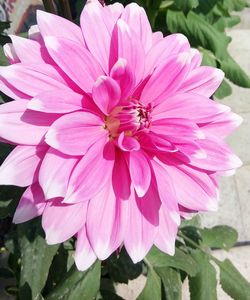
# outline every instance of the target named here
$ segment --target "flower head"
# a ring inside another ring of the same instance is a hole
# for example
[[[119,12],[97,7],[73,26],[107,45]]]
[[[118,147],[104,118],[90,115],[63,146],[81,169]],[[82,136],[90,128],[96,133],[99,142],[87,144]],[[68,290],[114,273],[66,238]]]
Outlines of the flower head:
[[[209,99],[219,86],[223,78],[223,72],[215,68],[201,66],[202,57],[198,51],[191,48],[185,36],[176,33],[165,37],[159,32],[153,33],[144,10],[134,3],[124,7],[118,3],[104,7],[96,0],[87,3],[82,13],[80,27],[58,16],[38,11],[37,16],[38,25],[31,28],[27,39],[11,35],[12,43],[5,45],[4,49],[11,65],[0,69],[0,87],[3,92],[15,100],[0,106],[0,139],[17,145],[0,168],[0,183],[27,187],[14,216],[14,223],[23,222],[42,214],[42,223],[48,244],[60,243],[73,236],[77,236],[75,260],[79,269],[85,270],[98,258],[103,260],[123,244],[134,263],[142,260],[153,244],[166,253],[173,254],[176,236],[181,217],[186,217],[192,212],[216,210],[218,197],[216,177],[240,166],[241,162],[222,140],[237,127],[242,120],[227,107]]]

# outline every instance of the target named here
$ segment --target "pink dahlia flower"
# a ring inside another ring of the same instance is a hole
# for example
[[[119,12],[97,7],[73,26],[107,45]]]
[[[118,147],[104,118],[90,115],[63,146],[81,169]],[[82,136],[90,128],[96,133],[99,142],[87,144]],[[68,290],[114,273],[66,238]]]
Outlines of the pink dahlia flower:
[[[97,0],[88,2],[82,13],[80,27],[56,15],[38,11],[37,16],[38,26],[31,27],[28,39],[11,35],[12,43],[5,45],[4,49],[11,65],[0,69],[0,85],[3,92],[15,100],[0,106],[0,135],[2,140],[17,145],[2,165],[0,171],[0,184],[28,187],[21,199],[14,216],[14,223],[21,223],[40,215],[48,244],[61,243],[73,236],[77,237],[75,260],[79,270],[87,269],[97,258],[103,260],[123,245],[135,263],[143,259],[153,244],[168,254],[174,253],[176,235],[181,216],[186,217],[192,212],[216,210],[218,199],[217,175],[226,174],[242,164],[222,140],[239,125],[241,119],[228,108],[209,99],[223,80],[223,72],[215,68],[200,66],[202,57],[198,51],[191,48],[185,36],[176,33],[165,37],[159,32],[153,33],[144,9],[133,3],[125,7],[118,3],[103,7]]]

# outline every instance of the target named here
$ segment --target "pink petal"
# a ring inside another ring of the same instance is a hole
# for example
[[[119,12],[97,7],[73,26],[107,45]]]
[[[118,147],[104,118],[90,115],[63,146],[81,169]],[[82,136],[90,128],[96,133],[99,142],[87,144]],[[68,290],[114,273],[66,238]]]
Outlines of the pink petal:
[[[4,53],[8,60],[9,64],[13,64],[21,62],[20,61],[12,44],[10,43],[8,43],[4,45],[3,48]]]
[[[72,80],[84,91],[87,93],[92,91],[92,87],[95,81],[99,76],[103,74],[101,67],[88,50],[81,46],[77,43],[69,39],[64,38],[60,37],[48,36],[45,39],[45,44],[48,51],[51,56],[56,63],[69,77]]]
[[[192,160],[192,158],[199,159],[205,159],[207,156],[206,152],[202,148],[199,144],[193,141],[187,140],[186,141],[184,139],[182,143],[175,144],[176,148],[180,151],[185,155],[188,156],[189,160]]]
[[[217,103],[214,101],[200,95],[189,93],[178,93],[172,96],[171,96],[165,101],[156,106],[153,110],[152,115],[154,119],[175,118],[185,118],[193,121],[197,123],[203,123],[210,122],[214,119],[218,118],[219,114],[226,112],[230,110],[230,108],[224,105]]]
[[[89,240],[86,231],[86,227],[84,226],[78,231],[77,236],[76,249],[74,257],[76,265],[78,269],[78,270],[83,271],[87,270],[96,260],[97,258],[89,242]]]
[[[217,189],[207,174],[203,171],[196,170],[182,165],[174,166],[172,161],[170,160],[167,161],[166,158],[161,157],[161,160],[165,160],[169,164],[173,165],[162,165],[166,171],[169,175],[174,186],[178,203],[187,208],[192,210],[201,211],[213,211],[217,210],[218,204],[217,193]],[[181,189],[180,186],[180,182],[181,184]]]
[[[191,59],[191,64],[190,68],[191,70],[196,68],[200,67],[200,66],[202,62],[202,57],[201,53],[196,49],[192,48],[190,49]]]
[[[116,81],[110,77],[106,76],[102,76],[97,79],[97,80],[94,85],[93,89],[92,94],[93,99],[96,104],[105,115],[108,115],[112,110],[118,103],[120,99],[121,93],[120,87]]]
[[[125,8],[122,14],[121,19],[125,21],[128,25],[131,29],[132,28],[137,35],[140,39],[145,50],[146,53],[151,46],[152,44],[152,30],[148,18],[144,9],[137,4],[135,3],[129,3]]]
[[[107,138],[102,138],[91,147],[75,168],[70,179],[68,188],[68,192],[64,200],[65,203],[75,203],[88,200],[95,196],[106,184],[112,175],[112,171],[114,163],[115,155],[115,151],[114,146],[112,142],[107,142]]]
[[[237,127],[239,127],[243,120],[242,117],[232,112],[226,112],[224,113],[219,115],[211,122],[202,125],[202,129],[205,134],[207,133],[207,134],[219,137],[220,138],[224,138],[231,134]]]
[[[46,114],[29,110],[25,110],[28,103],[29,102],[24,100],[22,101],[14,101],[4,104],[0,105],[0,137],[10,142],[18,144],[31,145],[35,145],[39,144],[42,140],[47,131],[49,126],[57,119],[58,115],[54,114]],[[5,129],[8,128],[8,130]]]
[[[140,150],[140,143],[134,137],[126,136],[125,137],[124,132],[123,132],[119,135],[118,140],[118,146],[119,146],[121,150],[126,151],[136,151]]]
[[[0,185],[14,185],[24,187],[29,185],[36,181],[37,181],[37,177],[40,164],[47,150],[47,146],[41,146],[37,147],[33,146],[17,146],[8,156],[3,163],[0,168]]]
[[[46,199],[50,199],[58,197],[64,197],[67,191],[67,188],[70,176],[73,170],[79,159],[75,157],[68,156],[52,148],[50,148],[44,158],[40,168],[39,175],[39,182],[44,192]]]
[[[101,5],[98,1],[87,2],[82,12],[80,22],[81,20],[81,26],[84,38],[86,43],[89,50],[101,65],[105,73],[108,74],[108,61],[110,48],[111,32],[109,31],[108,20],[107,16]]]
[[[146,149],[150,151],[169,152],[174,152],[178,151],[178,150],[173,143],[172,143],[166,138],[162,135],[159,135],[152,132],[148,132],[150,133],[142,134],[138,137],[142,148]]]
[[[160,218],[158,231],[154,241],[154,244],[162,251],[170,255],[174,255],[175,251],[175,242],[177,237],[178,227],[179,224],[174,221],[171,216],[171,213],[165,205],[163,204],[160,210]],[[178,218],[180,223],[180,217],[178,213]]]
[[[175,55],[185,51],[189,51],[190,47],[188,40],[184,35],[177,33],[179,34],[173,34],[169,35],[163,39],[161,39],[157,42],[153,44],[152,48],[150,50],[147,54],[145,64],[146,62],[145,69],[145,75],[151,74],[154,69],[167,61],[171,55]]]
[[[203,67],[203,66],[193,70],[188,76],[181,86],[179,91],[186,92],[190,92],[204,96],[210,97],[217,90],[221,83],[224,77],[224,72],[219,69],[218,69],[211,67]]]
[[[117,2],[116,3],[109,5],[105,5],[104,8],[109,15],[110,19],[112,19],[112,24],[115,24],[117,20],[121,15],[124,9],[123,5],[121,3]]]
[[[113,188],[117,199],[126,200],[128,200],[130,196],[131,185],[131,181],[128,167],[126,161],[126,160],[122,152],[118,150],[116,150],[116,154],[115,161],[113,169],[112,180]]]
[[[108,182],[104,188],[96,195],[90,200],[88,208],[86,226],[87,230],[87,234],[89,238],[90,243],[98,258],[102,260],[106,259],[109,256],[120,246],[124,238],[127,223],[128,215],[128,201],[121,200],[116,198],[113,190],[111,182]]]
[[[168,215],[179,225],[178,204],[175,190],[174,185],[172,180],[173,180],[165,169],[158,160],[151,160],[151,162],[153,169],[155,177],[155,183],[153,184],[158,185],[154,188],[158,191],[162,204],[164,204],[164,210],[168,210],[169,214]]]
[[[137,198],[137,202],[135,197],[132,193],[129,202],[129,213],[126,234],[124,240],[124,244],[127,251],[134,263],[141,261],[146,255],[152,246],[154,241],[155,236],[157,232],[157,227],[148,220],[140,211],[147,209],[148,203],[145,202],[145,199]],[[154,214],[158,214],[158,211],[154,209],[154,210],[148,213]],[[153,200],[151,198],[151,203]],[[150,208],[153,206],[151,204]]]
[[[34,218],[38,216],[42,215],[46,205],[43,192],[41,188],[38,183],[35,183],[28,187],[22,196],[16,209],[13,219],[13,223],[17,224],[25,222]]]
[[[50,128],[46,136],[45,140],[47,144],[56,149],[66,154],[73,155],[84,155],[93,144],[100,139],[107,136],[107,132],[104,128],[104,122],[98,116],[88,112],[80,111],[82,112],[74,112],[63,116],[58,119]]]
[[[137,37],[132,30],[126,23],[126,22],[121,19],[119,19],[116,24],[112,35],[111,44],[111,50],[109,66],[111,70],[115,63],[119,60],[117,59],[122,58],[126,59],[129,68],[134,71],[135,76],[136,80],[136,84],[140,82],[142,79],[144,71],[145,55],[141,41]]]
[[[54,67],[48,64],[41,64],[29,65],[19,64],[15,64],[10,66],[4,67],[0,67],[0,76],[5,80],[1,82],[5,85],[6,92],[5,90],[2,91],[11,97],[11,93],[6,93],[9,89],[12,94],[12,86],[20,92],[28,95],[34,97],[39,93],[45,91],[56,89],[67,89],[66,83]]]
[[[146,193],[150,185],[151,179],[151,171],[148,160],[147,159],[144,153],[140,150],[138,151],[131,151],[129,155],[129,167],[131,179],[137,194],[139,197],[143,197]]]
[[[81,45],[84,45],[84,42],[81,30],[79,27],[72,22],[66,19],[54,14],[49,13],[39,10],[37,10],[37,21],[39,29],[43,37],[50,36],[61,37],[69,39]]]
[[[118,60],[113,66],[110,72],[110,76],[119,84],[121,91],[121,100],[126,100],[130,95],[131,97],[131,93],[135,86],[135,77],[126,60],[122,58],[119,58]]]
[[[86,215],[88,202],[83,203],[79,203],[71,205],[61,203],[61,199],[55,199],[52,201],[48,201],[42,216],[42,226],[46,234],[46,240],[49,245],[60,243],[65,241],[77,233],[82,227],[85,223],[86,219]]]
[[[187,119],[177,118],[166,118],[164,119],[160,119],[152,122],[151,125],[151,130],[155,133],[165,136],[170,142],[177,142],[181,143],[183,139],[186,140],[186,139],[190,139],[195,140],[195,139],[204,138],[204,136],[202,132],[197,125],[193,122]]]
[[[39,42],[42,46],[44,44],[42,35],[41,35],[38,25],[34,25],[30,26],[30,27],[28,31],[28,35],[29,39]]]
[[[53,64],[53,61],[49,55],[45,47],[40,44],[36,41],[30,39],[19,37],[20,36],[11,35],[11,40],[18,58],[19,58],[22,63],[30,64],[45,63]]]
[[[60,89],[62,90],[57,90],[45,91],[38,94],[33,98],[29,102],[27,106],[28,109],[49,113],[65,113],[74,111],[82,109],[84,96],[73,91],[69,90],[65,90]]]
[[[241,160],[233,153],[226,143],[215,137],[211,136],[204,140],[200,140],[198,143],[202,149],[206,152],[206,158],[200,159],[193,157],[191,160],[190,164],[199,168],[208,170],[213,171],[225,171],[234,169],[239,168],[242,164]]]
[[[188,72],[190,68],[190,53],[186,52],[182,52],[182,53],[175,55],[170,56],[168,60],[163,64],[157,68],[156,68],[151,77],[145,86],[141,96],[140,100],[145,104],[155,101],[157,104],[165,100],[179,88],[185,79]]]

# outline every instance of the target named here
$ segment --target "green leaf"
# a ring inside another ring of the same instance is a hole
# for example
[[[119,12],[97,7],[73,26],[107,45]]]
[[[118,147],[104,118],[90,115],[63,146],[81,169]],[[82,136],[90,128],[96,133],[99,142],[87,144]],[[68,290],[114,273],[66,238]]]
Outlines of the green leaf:
[[[94,299],[96,295],[99,290],[100,284],[100,263],[98,260],[93,266],[86,271],[82,272],[78,271],[75,265],[73,265],[69,272],[65,276],[55,289],[46,297],[46,300],[74,300],[78,299],[85,300],[89,300]]]
[[[192,252],[192,256],[195,261],[199,264],[200,268],[200,270],[195,277],[189,277],[189,286],[192,300],[216,300],[217,298],[216,287],[217,283],[216,278],[216,272],[214,268],[211,264],[209,258],[209,256],[203,252],[199,250],[193,250]]]
[[[202,48],[201,50],[200,48],[200,52],[201,52],[203,56],[202,63],[203,66],[210,66],[215,67],[217,66],[216,59],[213,53],[210,51]]]
[[[20,299],[34,299],[42,290],[45,284],[48,274],[51,263],[54,256],[58,248],[58,245],[48,246],[43,236],[43,232],[39,220],[31,220],[33,221],[19,225],[18,228],[19,241],[21,253],[21,264],[20,283],[19,281],[20,289]]]
[[[200,46],[204,48],[212,51],[218,57],[222,59],[224,58],[227,47],[231,39],[224,34],[217,30],[211,25],[202,17],[196,14],[192,10],[188,13],[187,17],[181,12],[169,10],[167,12],[167,24],[169,29],[172,33],[177,32],[181,32],[187,36],[192,45],[192,46],[196,47]]]
[[[147,277],[147,281],[145,287],[137,299],[138,300],[158,300],[162,299],[161,296],[161,282],[160,278],[157,274],[153,269],[154,268],[149,268],[148,270]]]
[[[238,236],[237,231],[229,226],[224,225],[220,225],[212,228],[208,228],[200,229],[199,231],[202,238],[202,244],[208,247],[213,248],[218,248],[228,250],[234,246],[237,241]]]
[[[232,94],[232,88],[230,84],[225,80],[223,80],[220,86],[217,90],[214,95],[217,99],[222,99]]]
[[[179,272],[171,268],[157,268],[156,271],[157,273],[160,277],[162,281],[164,289],[165,299],[170,300],[181,300],[182,298],[182,286],[181,277]]]
[[[234,299],[237,300],[250,300],[250,284],[240,273],[231,262],[231,261],[227,259],[222,262],[216,263],[219,265],[220,269],[220,282],[223,289],[226,293]]]
[[[208,14],[212,9],[213,11],[214,6],[218,3],[218,0],[199,0],[199,4],[198,11],[202,12],[204,14]]]
[[[182,11],[187,12],[192,9],[197,7],[199,5],[199,1],[197,0],[184,0],[186,1],[180,0],[175,0],[174,2],[177,8],[181,10]]]
[[[5,66],[9,64],[7,59],[5,55],[4,54],[2,46],[0,46],[0,66]]]
[[[128,280],[132,280],[138,277],[142,272],[142,264],[140,263],[134,264],[131,259],[126,252],[124,247],[120,253],[119,258],[117,258],[116,254],[113,254],[109,259],[107,263],[107,265],[108,271],[112,279],[116,282],[124,283],[128,283]]]
[[[195,276],[199,269],[198,265],[197,264],[190,255],[185,253],[181,250],[177,248],[176,247],[175,255],[173,256],[168,255],[162,252],[155,247],[153,247],[149,253],[146,258],[153,267],[171,267],[185,271],[185,272],[191,276]]]
[[[250,77],[247,75],[230,55],[228,55],[221,61],[220,62],[220,68],[224,71],[227,78],[231,81],[237,85],[242,86],[240,87],[250,88]]]

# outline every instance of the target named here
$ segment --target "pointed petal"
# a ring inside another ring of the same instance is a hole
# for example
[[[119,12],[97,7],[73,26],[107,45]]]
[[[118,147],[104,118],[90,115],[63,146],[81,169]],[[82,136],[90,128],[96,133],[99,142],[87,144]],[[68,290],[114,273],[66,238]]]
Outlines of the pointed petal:
[[[51,56],[56,63],[69,77],[72,80],[85,92],[88,93],[92,91],[92,87],[95,81],[103,72],[100,66],[89,51],[83,47],[80,46],[75,42],[65,38],[60,37],[48,36],[45,39],[45,44],[48,51]]]
[[[129,167],[131,179],[137,194],[139,197],[143,197],[146,193],[150,185],[151,179],[151,171],[148,160],[143,152],[144,151],[138,150],[140,151],[131,151],[129,155]]]
[[[48,132],[45,139],[46,143],[52,147],[66,154],[73,155],[84,155],[93,144],[97,141],[103,137],[107,135],[107,131],[103,127],[104,122],[98,116],[88,112],[80,111],[82,112],[74,112],[63,116],[53,123]]]
[[[45,91],[56,89],[68,89],[67,84],[59,74],[56,68],[51,65],[47,64],[39,64],[29,65],[19,64],[15,64],[5,67],[0,67],[0,76],[4,79],[1,84],[5,85],[3,92],[12,97],[12,86],[21,93],[34,97],[39,93]],[[24,100],[28,98],[23,96]]]
[[[32,63],[30,64],[45,63],[54,64],[53,60],[52,60],[47,51],[46,48],[39,43],[37,41],[13,35],[11,35],[12,44],[13,44],[15,51],[20,61],[27,64]]]
[[[121,100],[126,100],[130,95],[131,97],[131,93],[135,86],[135,77],[126,60],[122,58],[119,58],[117,62],[115,63],[110,72],[110,76],[119,84],[121,91]]]
[[[3,48],[4,53],[8,60],[9,64],[13,64],[21,62],[20,61],[18,57],[14,48],[13,44],[9,43],[8,43],[4,45]]]
[[[48,201],[42,216],[42,226],[45,232],[46,236],[46,240],[49,245],[60,243],[65,241],[77,233],[82,227],[85,223],[86,219],[86,215],[88,202],[83,203],[79,203],[71,205],[61,203],[61,199],[55,199],[52,201]]]
[[[115,155],[115,151],[114,146],[112,142],[107,143],[107,139],[103,138],[92,146],[85,155],[80,161],[74,170],[72,174],[69,182],[68,191],[66,196],[64,200],[65,203],[75,203],[88,200],[95,196],[106,184],[112,175],[112,171],[114,163]]]
[[[121,244],[124,238],[128,216],[128,212],[127,209],[128,205],[128,201],[124,201],[115,197],[115,195],[112,186],[111,177],[109,181],[103,189],[95,196],[90,200],[88,208],[86,225],[88,238],[89,236],[90,243],[96,254],[99,259],[103,260],[109,257]]]
[[[142,260],[146,255],[152,246],[154,241],[155,236],[157,232],[157,227],[147,220],[141,212],[143,207],[147,208],[148,203],[145,203],[145,199],[139,198],[135,199],[135,195],[131,194],[131,198],[129,200],[129,214],[127,227],[127,231],[125,236],[124,243],[126,249],[133,262],[136,263]]]
[[[65,113],[74,111],[82,109],[83,105],[83,99],[84,99],[83,95],[74,92],[69,90],[54,90],[50,91],[45,91],[38,94],[28,102],[27,108],[32,110],[49,113]]]
[[[143,78],[145,59],[145,55],[143,47],[141,41],[137,37],[132,30],[126,23],[126,22],[121,19],[119,19],[116,24],[114,30],[112,34],[111,45],[111,51],[109,65],[110,71],[120,57],[126,59],[129,68],[134,71],[135,76],[137,85]]]
[[[153,110],[152,116],[155,120],[165,118],[185,118],[193,121],[197,123],[203,123],[210,122],[214,119],[218,118],[219,114],[226,112],[230,110],[230,108],[224,105],[218,103],[203,96],[191,93],[178,93],[166,99],[168,100],[158,104]]]
[[[42,160],[47,150],[47,146],[37,146],[39,147],[31,146],[17,146],[8,156],[3,163],[0,168],[0,185],[14,185],[24,187],[30,185],[37,180],[39,167]]]
[[[178,33],[176,34],[172,34],[165,37],[158,42],[154,43],[152,47],[148,53],[147,54],[145,64],[145,75],[151,74],[154,69],[160,65],[165,63],[165,61],[169,59],[169,56],[178,54],[182,52],[187,51],[191,48],[190,47],[188,40],[184,35]]]
[[[151,130],[155,133],[162,135],[166,138],[171,142],[175,142],[180,143],[184,140],[191,139],[191,140],[195,140],[200,138],[204,138],[204,135],[197,125],[193,122],[187,119],[177,118],[167,118],[163,119],[160,119],[152,122],[151,125]]]
[[[203,171],[196,170],[184,165],[173,165],[173,161],[165,159],[166,157],[160,159],[169,165],[161,164],[169,175],[174,186],[178,203],[187,208],[192,210],[199,211],[213,211],[217,210],[218,204],[218,193],[217,188],[212,181],[208,175]],[[179,184],[181,181],[181,189]]]
[[[179,224],[175,221],[173,219],[170,212],[167,207],[163,204],[160,210],[160,218],[158,230],[157,234],[155,238],[154,243],[160,250],[168,254],[169,255],[174,255],[175,251],[175,243],[177,235],[178,230],[178,226]],[[176,213],[176,217],[178,218],[178,222],[180,223],[180,218],[179,214]]]
[[[140,6],[136,3],[129,3],[125,8],[122,14],[121,19],[125,21],[128,25],[129,27],[133,29],[136,34],[141,41],[144,47],[146,53],[151,46],[152,44],[152,30],[146,13],[143,7]]]
[[[202,158],[198,159],[194,157],[192,157],[190,164],[199,168],[208,170],[213,171],[225,171],[234,169],[239,168],[242,164],[241,160],[237,157],[227,145],[226,143],[217,138],[211,136],[204,140],[200,140],[198,143],[203,150],[204,150],[206,154],[206,158]]]
[[[35,183],[28,187],[22,196],[16,209],[13,219],[13,223],[17,224],[25,222],[34,218],[38,216],[42,215],[43,211],[44,211],[46,204],[42,190],[38,183]]]
[[[82,30],[85,41],[89,50],[95,57],[102,67],[105,73],[108,74],[108,62],[110,46],[111,34],[110,29],[108,25],[106,19],[106,15],[105,11],[101,5],[98,1],[87,2],[82,12],[80,20]]]
[[[69,180],[71,174],[75,166],[79,160],[79,158],[74,157],[66,155],[52,148],[51,147],[46,154],[42,162],[39,173],[39,182],[44,192],[46,199],[50,199],[58,197],[64,197],[66,193]]]
[[[206,67],[202,66],[193,70],[188,76],[185,81],[180,88],[180,91],[185,92],[191,92],[195,94],[197,94],[209,97],[214,94],[215,91],[217,90],[221,83],[224,77],[224,72],[219,69],[217,69],[213,67]]]
[[[3,104],[0,107],[0,137],[10,142],[18,144],[31,145],[35,145],[39,144],[42,140],[47,131],[49,126],[57,119],[58,115],[54,114],[45,114],[29,110],[25,110],[28,103],[29,102],[24,100],[22,101],[14,101]],[[5,129],[8,128],[8,130]]]
[[[156,68],[143,90],[140,100],[145,104],[152,102],[159,103],[165,100],[179,88],[185,79],[188,72],[190,68],[190,52],[182,52],[182,53],[175,55],[170,56],[168,60],[162,65]],[[168,75],[171,74],[171,76]]]
[[[89,242],[89,240],[86,231],[86,227],[84,226],[78,231],[77,236],[77,238],[75,256],[74,255],[76,265],[78,269],[78,270],[83,271],[87,270],[96,260],[97,258]]]
[[[236,128],[240,126],[240,125],[243,121],[242,117],[232,112],[225,112],[225,113],[218,115],[215,119],[214,117],[213,121],[206,124],[203,124],[202,129],[203,130],[205,134],[207,134],[215,136],[219,138],[224,138],[231,134]]]
[[[37,10],[37,21],[39,29],[44,39],[47,36],[63,37],[71,40],[81,45],[84,45],[84,41],[80,27],[69,21],[68,20],[57,15],[46,12],[39,10]]]
[[[102,76],[97,79],[97,80],[94,85],[93,89],[92,94],[93,99],[96,104],[105,115],[108,115],[112,110],[118,103],[120,99],[121,93],[120,87],[116,81],[110,77],[106,76]]]

